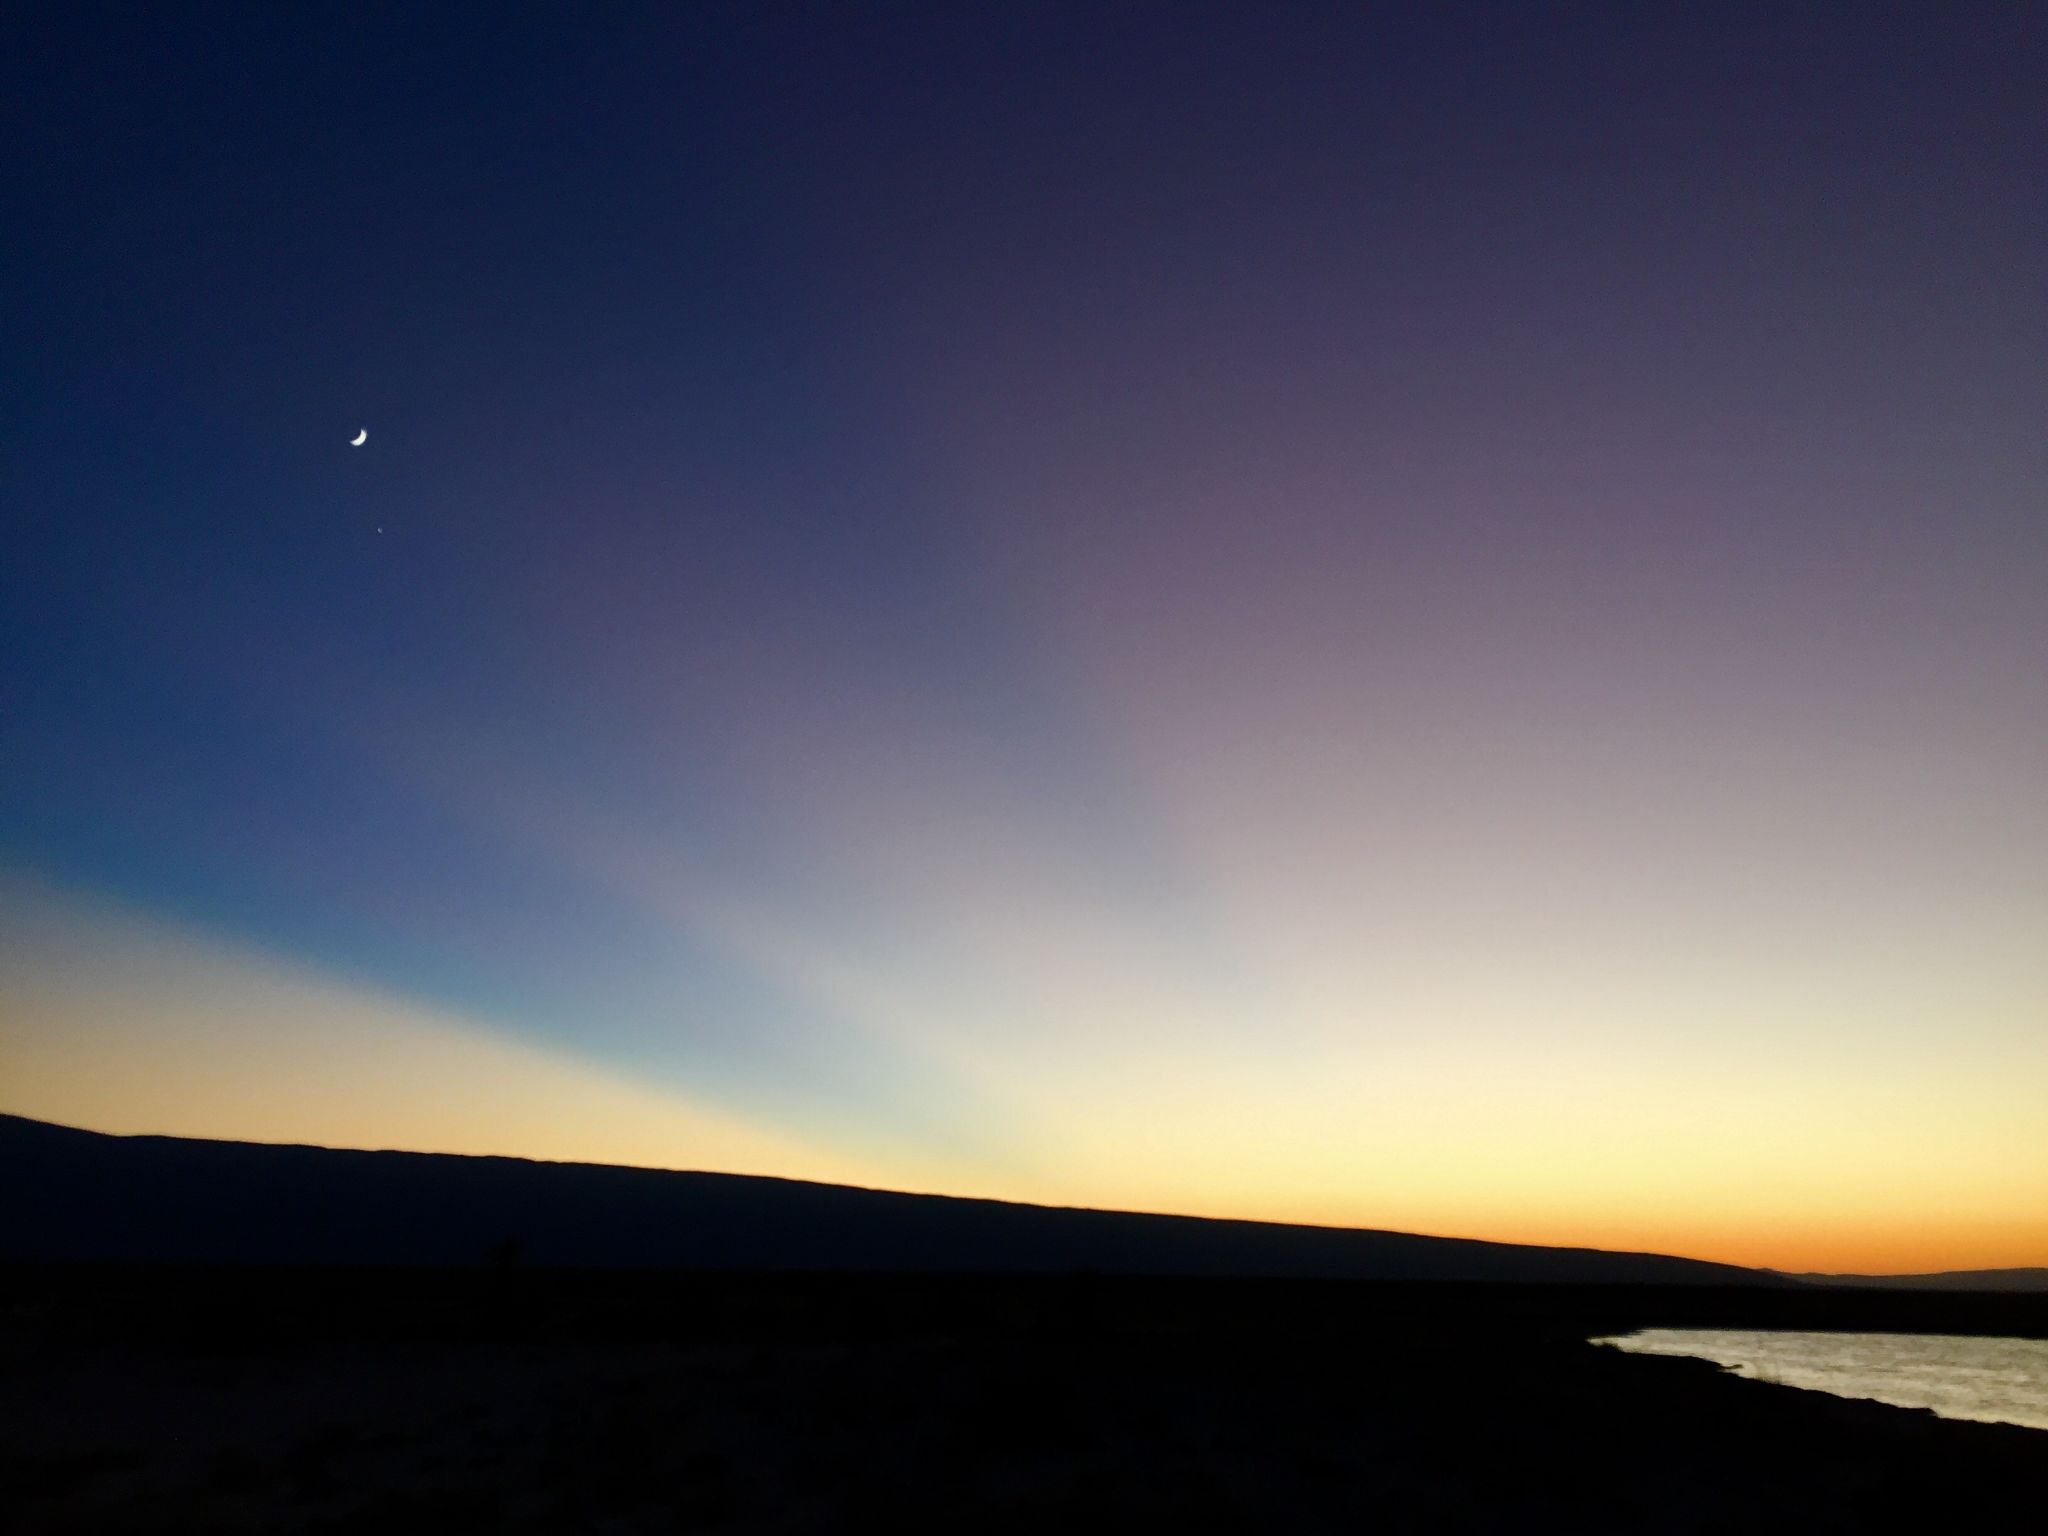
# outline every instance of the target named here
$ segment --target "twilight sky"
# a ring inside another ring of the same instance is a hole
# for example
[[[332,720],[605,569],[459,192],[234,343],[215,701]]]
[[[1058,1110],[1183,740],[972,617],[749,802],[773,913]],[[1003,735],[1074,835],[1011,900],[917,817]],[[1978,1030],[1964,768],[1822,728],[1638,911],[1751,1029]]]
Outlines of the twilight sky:
[[[494,6],[28,6],[9,25],[0,325],[0,1108],[93,1127],[763,1171],[946,1192],[1659,1250],[1800,1269],[2048,1265],[2048,10],[1945,0],[1923,5],[565,6],[542,20]]]

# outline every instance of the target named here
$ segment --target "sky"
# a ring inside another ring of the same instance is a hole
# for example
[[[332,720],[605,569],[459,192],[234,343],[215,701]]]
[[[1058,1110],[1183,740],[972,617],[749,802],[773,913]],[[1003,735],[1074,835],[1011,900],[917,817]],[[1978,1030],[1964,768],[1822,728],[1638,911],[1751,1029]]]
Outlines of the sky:
[[[0,1109],[100,1129],[730,1169],[969,1195],[1662,1251],[1791,1269],[1904,1270],[2048,1263],[2048,11],[1950,0],[1928,5],[25,6],[10,15],[0,253]]]

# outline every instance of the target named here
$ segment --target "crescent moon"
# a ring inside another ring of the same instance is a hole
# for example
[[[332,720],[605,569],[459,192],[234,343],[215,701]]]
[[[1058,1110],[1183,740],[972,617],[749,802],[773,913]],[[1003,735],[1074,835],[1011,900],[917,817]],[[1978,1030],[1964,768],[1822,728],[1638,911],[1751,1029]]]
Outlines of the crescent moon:
[[[358,435],[351,440],[351,446],[361,446],[366,442],[367,436],[367,429],[359,429]]]

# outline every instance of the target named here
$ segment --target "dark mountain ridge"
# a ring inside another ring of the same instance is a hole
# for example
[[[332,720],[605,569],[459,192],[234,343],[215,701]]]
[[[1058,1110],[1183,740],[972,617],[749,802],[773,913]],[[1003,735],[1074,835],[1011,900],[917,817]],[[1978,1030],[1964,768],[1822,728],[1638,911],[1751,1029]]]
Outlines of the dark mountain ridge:
[[[2018,1267],[2014,1268],[1961,1270],[1926,1273],[1865,1275],[1859,1274],[1787,1273],[1786,1277],[1806,1284],[1839,1287],[1982,1292],[2048,1292],[2048,1267]]]
[[[0,1258],[52,1262],[465,1266],[514,1260],[537,1266],[940,1272],[1208,1275],[1585,1284],[1786,1285],[1773,1273],[1662,1255],[1520,1245],[1379,1231],[1055,1207],[875,1190],[765,1177],[514,1159],[103,1134],[0,1114]]]

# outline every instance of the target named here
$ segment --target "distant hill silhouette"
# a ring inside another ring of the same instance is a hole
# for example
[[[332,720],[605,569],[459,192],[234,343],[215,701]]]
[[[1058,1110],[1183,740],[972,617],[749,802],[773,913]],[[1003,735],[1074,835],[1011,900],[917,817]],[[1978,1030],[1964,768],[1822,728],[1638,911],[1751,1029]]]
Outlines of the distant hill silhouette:
[[[1618,1284],[1787,1285],[1772,1273],[1659,1255],[1517,1245],[1363,1230],[1050,1207],[873,1190],[763,1177],[479,1157],[101,1134],[0,1114],[0,1256],[17,1260],[448,1266],[518,1263],[547,1266],[1115,1273]]]
[[[1900,1275],[1869,1275],[1804,1273],[1787,1275],[1792,1279],[1816,1285],[1922,1290],[2048,1292],[2048,1267],[1966,1270]]]

